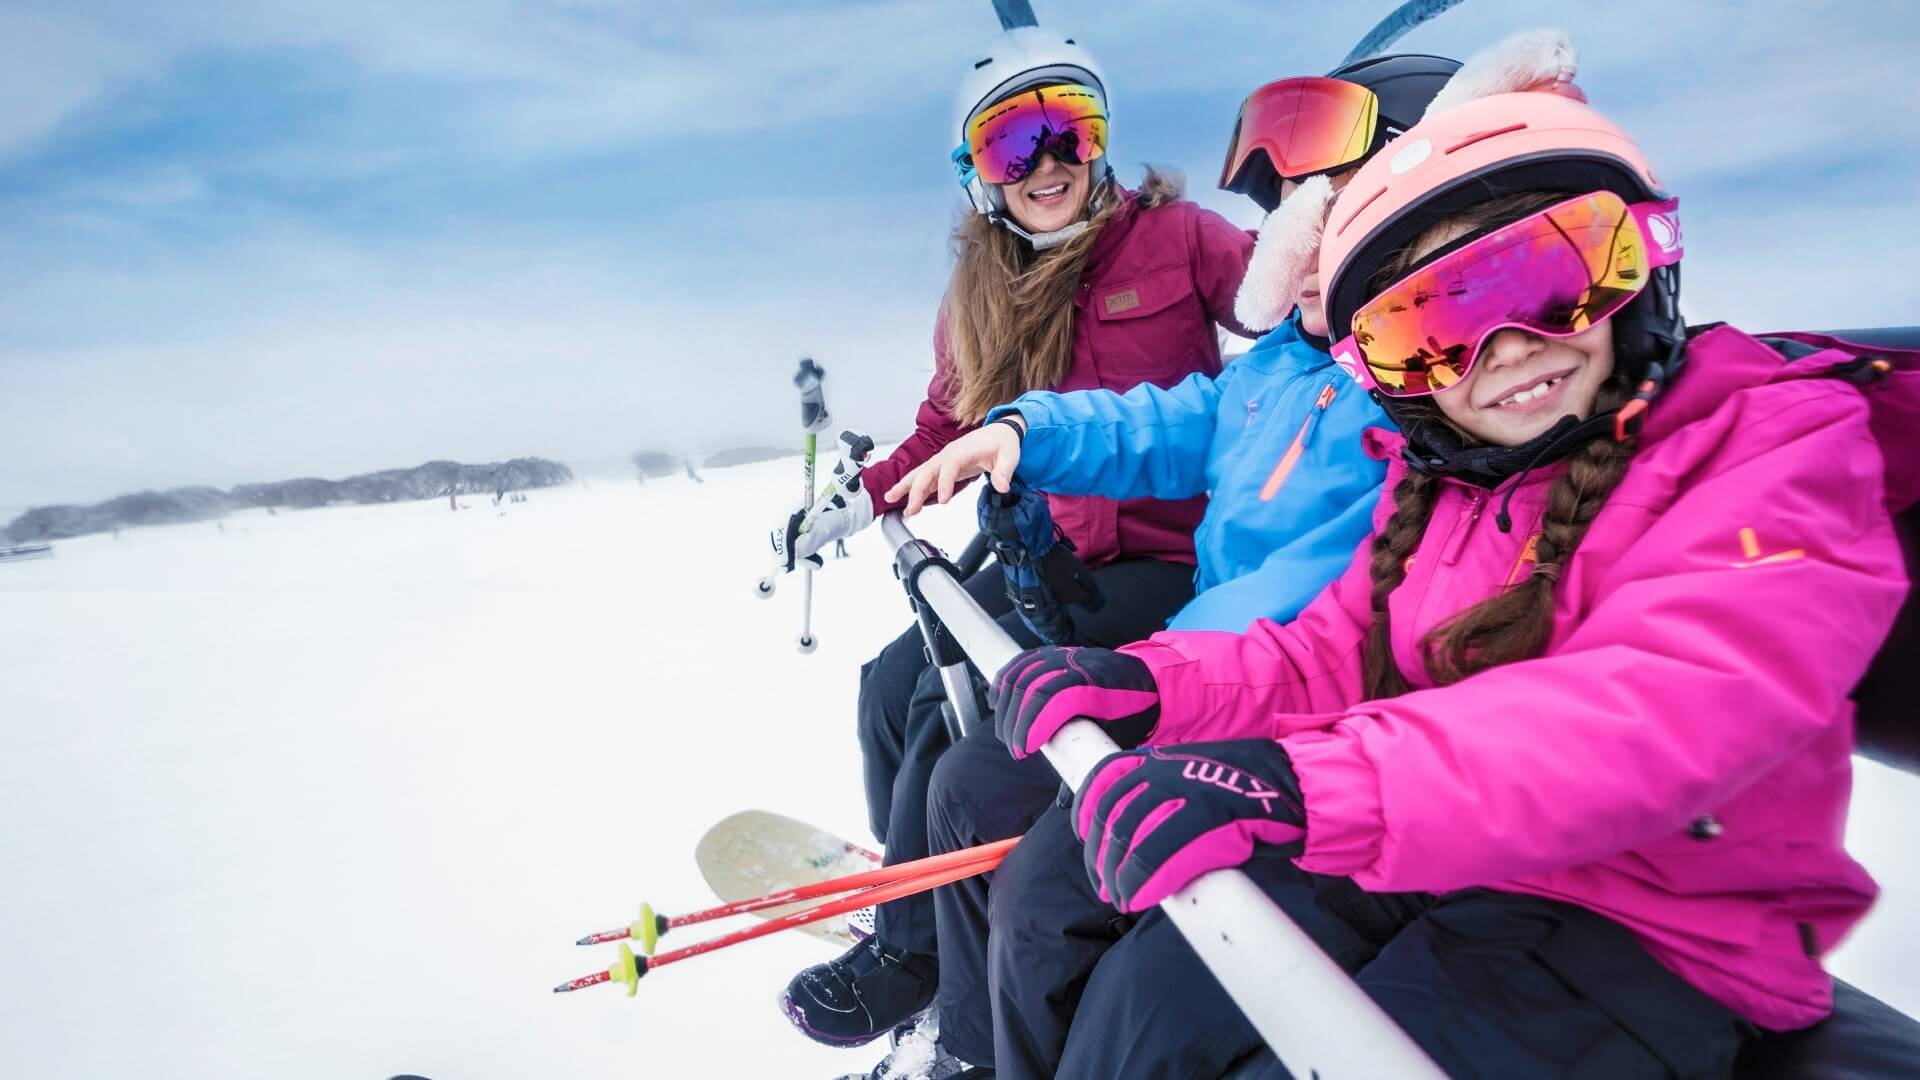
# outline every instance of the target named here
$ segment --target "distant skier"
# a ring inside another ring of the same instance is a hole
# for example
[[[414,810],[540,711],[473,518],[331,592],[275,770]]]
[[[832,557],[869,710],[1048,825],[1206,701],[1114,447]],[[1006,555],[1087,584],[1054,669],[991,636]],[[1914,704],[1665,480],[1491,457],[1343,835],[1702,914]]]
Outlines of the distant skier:
[[[1467,65],[1417,125],[1357,174],[1328,217],[1318,265],[1340,362],[1375,392],[1406,435],[1370,440],[1389,470],[1371,541],[1296,620],[1255,622],[1245,635],[1172,631],[1120,650],[1046,648],[1017,657],[995,678],[996,725],[1015,755],[1031,754],[1068,719],[1095,720],[1128,750],[1097,764],[1069,811],[1049,811],[1000,867],[992,889],[995,1059],[999,1077],[1214,1075],[1262,1043],[1154,905],[1211,869],[1238,866],[1305,929],[1450,1076],[1723,1077],[1756,1029],[1797,1030],[1828,1015],[1834,984],[1818,962],[1869,909],[1876,886],[1842,846],[1853,740],[1849,692],[1881,643],[1907,588],[1887,504],[1910,505],[1920,431],[1868,422],[1870,409],[1916,406],[1910,384],[1868,387],[1871,355],[1808,334],[1763,342],[1724,325],[1689,330],[1678,312],[1680,219],[1638,145],[1573,90],[1571,45],[1553,35],[1527,35]],[[1048,911],[1045,934],[1023,931],[1027,911]]]
[[[981,423],[989,409],[1034,388],[1167,386],[1192,373],[1216,374],[1221,363],[1216,324],[1240,331],[1232,307],[1253,243],[1251,235],[1179,196],[1178,184],[1150,171],[1142,192],[1118,185],[1107,156],[1106,88],[1099,66],[1085,49],[1055,33],[1026,27],[1000,36],[968,68],[949,140],[959,144],[952,162],[975,210],[956,229],[957,259],[934,333],[935,374],[914,431],[891,457],[867,468],[861,493],[844,508],[822,513],[789,554],[797,561],[851,535],[897,504],[875,497],[943,446]],[[1082,639],[1116,645],[1151,633],[1192,596],[1193,530],[1205,505],[1199,497],[1174,502],[1054,496],[1051,511],[1111,599],[1098,614],[1072,609]],[[916,629],[909,629],[862,669],[858,719],[872,826],[891,864],[927,853],[926,786],[934,763],[951,744],[940,710],[944,693]],[[797,1027],[819,1042],[854,1046],[876,1038],[932,1002],[937,976],[932,900],[919,896],[881,907],[875,936],[837,960],[802,971],[789,985],[785,1008]],[[967,581],[967,591],[1023,643],[1039,642],[1012,612],[998,566]],[[1033,776],[1047,776],[1045,763],[1032,762]]]

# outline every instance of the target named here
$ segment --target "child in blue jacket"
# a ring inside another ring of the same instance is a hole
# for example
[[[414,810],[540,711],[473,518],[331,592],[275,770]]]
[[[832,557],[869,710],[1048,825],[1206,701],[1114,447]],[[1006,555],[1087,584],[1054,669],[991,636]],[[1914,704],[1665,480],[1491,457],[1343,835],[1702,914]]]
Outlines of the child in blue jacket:
[[[1171,628],[1240,631],[1257,618],[1291,617],[1343,569],[1367,534],[1385,467],[1362,452],[1360,435],[1367,427],[1391,427],[1380,407],[1330,359],[1325,338],[1312,332],[1325,325],[1314,297],[1213,378],[1195,373],[1167,390],[1144,383],[1123,395],[1104,391],[1030,392],[992,415],[1018,417],[1025,436],[1002,424],[1018,462],[1013,474],[1040,491],[1170,499],[1208,494],[1209,505],[1196,533],[1196,597],[1171,619]]]

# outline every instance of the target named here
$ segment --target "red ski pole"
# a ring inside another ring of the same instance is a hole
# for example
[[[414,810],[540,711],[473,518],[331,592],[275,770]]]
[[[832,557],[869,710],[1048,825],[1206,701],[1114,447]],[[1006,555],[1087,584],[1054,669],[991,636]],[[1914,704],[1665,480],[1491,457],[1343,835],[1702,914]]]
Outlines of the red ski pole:
[[[622,942],[619,961],[603,972],[598,972],[555,986],[554,993],[569,992],[612,981],[626,985],[630,997],[636,993],[638,979],[656,968],[778,932],[932,889],[985,871],[998,864],[999,856],[949,865],[944,869],[875,886],[718,937],[649,957],[636,955]]]
[[[994,868],[1019,838],[1010,838],[891,866],[794,887],[673,917],[654,913],[649,904],[643,904],[640,917],[628,926],[579,938],[577,945],[604,944],[632,937],[642,942],[643,952],[651,953],[653,942],[674,928],[765,910],[804,900],[850,892],[941,873],[949,868],[981,864],[962,877]]]

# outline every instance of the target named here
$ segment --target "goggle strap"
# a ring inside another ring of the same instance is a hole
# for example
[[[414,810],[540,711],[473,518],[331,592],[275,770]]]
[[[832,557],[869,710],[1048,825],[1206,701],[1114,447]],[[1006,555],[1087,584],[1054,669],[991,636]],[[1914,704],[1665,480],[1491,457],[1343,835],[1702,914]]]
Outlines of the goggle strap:
[[[1374,381],[1366,370],[1366,366],[1357,346],[1354,334],[1350,334],[1332,346],[1331,353],[1333,360],[1343,371],[1364,388],[1370,390],[1374,388]]]
[[[1645,201],[1631,204],[1629,208],[1646,242],[1649,268],[1657,268],[1677,264],[1683,256],[1683,238],[1678,209],[1679,201],[1677,197],[1661,201]]]

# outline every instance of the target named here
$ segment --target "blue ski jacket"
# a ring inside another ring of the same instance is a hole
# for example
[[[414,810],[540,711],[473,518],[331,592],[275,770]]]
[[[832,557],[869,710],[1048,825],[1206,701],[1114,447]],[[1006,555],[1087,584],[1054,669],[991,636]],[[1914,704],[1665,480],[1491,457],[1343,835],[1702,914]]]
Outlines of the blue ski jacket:
[[[1214,377],[1196,373],[1165,389],[1144,382],[1122,395],[1109,390],[1026,393],[989,417],[1017,410],[1028,426],[1016,475],[1035,488],[1052,493],[1174,500],[1205,493],[1211,497],[1196,533],[1196,597],[1169,622],[1172,629],[1242,631],[1257,618],[1287,623],[1349,564],[1356,547],[1368,536],[1386,465],[1365,455],[1360,435],[1365,428],[1393,426],[1367,393],[1299,332],[1297,312]]]

